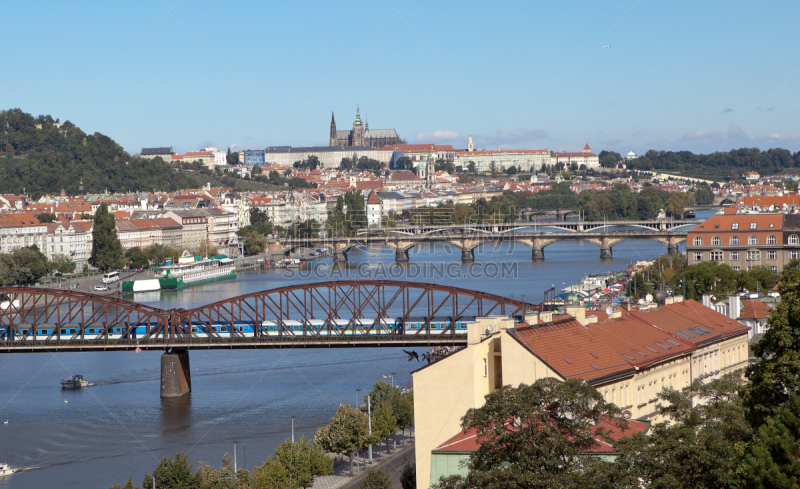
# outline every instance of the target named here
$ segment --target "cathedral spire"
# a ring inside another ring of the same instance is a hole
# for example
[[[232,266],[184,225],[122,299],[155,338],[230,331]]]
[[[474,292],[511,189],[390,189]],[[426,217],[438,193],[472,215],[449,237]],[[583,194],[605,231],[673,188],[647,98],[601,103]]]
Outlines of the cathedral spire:
[[[365,131],[368,131],[369,129],[368,119],[368,115],[365,115]]]
[[[357,111],[355,121],[354,119],[354,124],[361,125],[362,123],[360,116],[360,111],[358,103],[357,105]]]

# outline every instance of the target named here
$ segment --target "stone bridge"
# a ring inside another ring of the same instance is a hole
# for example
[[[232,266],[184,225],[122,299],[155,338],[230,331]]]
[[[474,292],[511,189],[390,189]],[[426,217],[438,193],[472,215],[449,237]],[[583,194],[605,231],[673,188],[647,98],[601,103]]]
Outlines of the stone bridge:
[[[687,230],[671,230],[601,231],[535,232],[525,233],[519,232],[472,230],[448,228],[448,232],[407,233],[402,230],[353,238],[348,237],[332,238],[313,238],[278,240],[268,243],[268,250],[272,253],[288,255],[293,251],[304,248],[324,248],[332,252],[334,262],[346,262],[348,253],[356,247],[374,244],[386,246],[395,250],[395,262],[409,262],[409,250],[422,243],[438,243],[445,244],[460,250],[462,261],[469,262],[474,260],[474,250],[484,244],[505,242],[518,243],[531,248],[533,260],[544,260],[544,249],[555,242],[567,240],[584,240],[599,246],[601,258],[611,258],[613,246],[623,241],[634,239],[644,239],[658,242],[665,245],[669,253],[677,253],[679,245],[687,240]]]

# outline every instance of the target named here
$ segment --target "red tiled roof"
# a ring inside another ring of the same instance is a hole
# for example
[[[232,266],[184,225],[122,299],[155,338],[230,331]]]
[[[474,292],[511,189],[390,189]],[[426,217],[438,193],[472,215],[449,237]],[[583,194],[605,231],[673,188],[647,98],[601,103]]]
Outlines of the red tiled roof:
[[[747,319],[763,319],[767,318],[772,314],[773,310],[761,301],[756,299],[743,299],[742,301],[740,313],[740,318]]]
[[[607,417],[601,417],[597,425],[592,427],[593,434],[597,434],[599,430],[604,430],[613,441],[617,441],[624,437],[632,436],[633,434],[646,432],[649,428],[650,424],[646,422],[635,420],[627,420],[628,428],[624,430],[617,427]],[[434,451],[439,452],[472,452],[477,450],[480,446],[478,439],[478,428],[472,428],[466,432],[460,432],[437,447]],[[609,452],[613,451],[613,446],[599,436],[595,436],[596,445],[588,450],[591,451],[598,451]]]
[[[370,205],[374,204],[376,205],[380,205],[381,203],[380,199],[379,199],[375,193],[376,192],[371,192],[368,199],[367,204]]]

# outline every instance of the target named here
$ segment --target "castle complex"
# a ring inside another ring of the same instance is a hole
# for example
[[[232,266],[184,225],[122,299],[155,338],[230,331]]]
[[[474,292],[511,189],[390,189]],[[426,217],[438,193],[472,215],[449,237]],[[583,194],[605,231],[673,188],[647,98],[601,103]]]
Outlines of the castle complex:
[[[406,143],[397,134],[395,129],[369,129],[368,121],[362,122],[360,115],[360,111],[357,105],[357,110],[352,130],[341,130],[337,131],[333,112],[330,127],[330,133],[329,146],[349,146],[377,148]]]

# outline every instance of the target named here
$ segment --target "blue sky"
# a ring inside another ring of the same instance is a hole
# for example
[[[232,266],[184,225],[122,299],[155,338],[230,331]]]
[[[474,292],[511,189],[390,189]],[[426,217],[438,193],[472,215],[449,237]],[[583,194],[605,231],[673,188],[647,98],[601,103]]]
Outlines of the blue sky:
[[[746,147],[800,149],[800,62],[796,54],[800,38],[796,29],[800,2],[604,0],[556,2],[435,2],[416,0],[345,2],[223,2],[160,0],[136,2],[3,2],[0,6],[3,28],[0,32],[0,106],[70,120],[86,131],[107,134],[134,154],[140,147],[173,145],[179,153],[211,144],[239,149],[281,145],[327,145],[331,110],[335,112],[339,129],[350,128],[357,102],[373,128],[395,128],[409,143],[436,142],[463,148],[470,134],[477,148],[576,150],[588,142],[595,151],[606,149],[623,153],[656,149],[710,152]]]

